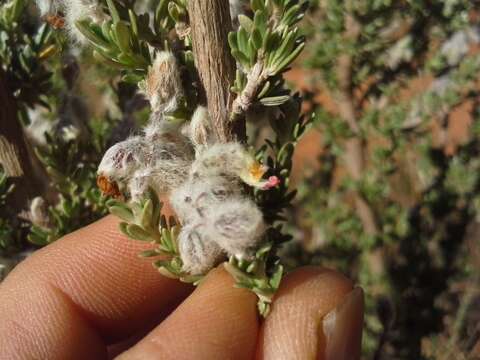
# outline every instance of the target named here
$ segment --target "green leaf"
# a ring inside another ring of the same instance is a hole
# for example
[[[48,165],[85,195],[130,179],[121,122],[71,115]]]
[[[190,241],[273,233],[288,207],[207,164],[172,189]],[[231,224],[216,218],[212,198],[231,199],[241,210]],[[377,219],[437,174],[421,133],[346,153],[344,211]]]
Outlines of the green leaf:
[[[280,284],[283,274],[283,267],[282,265],[278,265],[275,271],[269,280],[269,285],[275,290],[277,290],[279,288]]]
[[[102,34],[106,41],[112,41],[114,40],[110,38],[110,30],[112,26],[112,22],[110,21],[104,21],[101,26]]]
[[[127,54],[130,54],[132,49],[131,50],[130,43],[131,38],[130,35],[130,31],[128,27],[124,22],[120,21],[114,24],[114,29],[117,41],[117,44],[121,51]]]
[[[301,6],[297,4],[293,6],[288,10],[287,10],[282,19],[282,22],[287,26],[292,26],[303,18],[303,13],[300,12]]]
[[[128,231],[127,233],[127,229],[128,223],[124,222],[122,222],[119,224],[119,228],[122,233],[128,237],[130,237]]]
[[[142,241],[150,241],[152,240],[149,233],[143,229],[139,226],[134,224],[128,224],[126,227],[126,231],[129,236],[134,239]]]
[[[135,13],[130,9],[128,10],[130,22],[133,34],[134,34],[137,38],[139,34],[138,29],[137,17]]]
[[[241,27],[244,28],[247,32],[251,34],[253,30],[253,21],[248,17],[242,14],[241,13],[238,17],[238,21],[239,21]]]
[[[145,229],[154,227],[152,223],[153,209],[153,203],[151,199],[149,199],[145,202],[140,218],[140,225]]]
[[[297,47],[291,54],[280,63],[276,65],[274,65],[272,72],[273,75],[277,74],[286,68],[289,64],[293,62],[303,49],[305,45],[305,43],[304,42],[297,46]]]
[[[121,20],[117,9],[114,3],[114,0],[106,0],[109,11],[114,23],[116,23],[120,21]]]
[[[237,31],[237,42],[239,50],[244,54],[248,56],[248,35],[245,29],[241,28]]]
[[[125,66],[115,61],[103,54],[100,50],[101,49],[98,49],[93,52],[93,55],[96,60],[104,63],[118,69],[125,69]]]
[[[266,14],[264,11],[262,11],[259,10],[255,12],[254,19],[254,27],[259,30],[261,34],[266,32],[268,22]]]
[[[260,99],[264,97],[269,90],[271,85],[270,81],[266,81],[261,91],[259,92],[258,97]]]
[[[251,38],[252,42],[254,45],[256,50],[260,49],[262,46],[262,44],[263,40],[259,30],[256,28],[252,31]]]
[[[267,106],[278,106],[284,103],[289,100],[290,96],[288,95],[284,95],[282,96],[269,97],[261,98],[259,101],[262,105]]]
[[[80,20],[75,22],[75,25],[82,34],[83,35],[94,45],[101,48],[108,49],[110,46],[110,44],[90,29],[88,20]]]
[[[240,63],[245,67],[248,68],[250,67],[250,63],[249,59],[246,55],[241,52],[237,50],[233,50],[232,52],[232,56]]]
[[[144,79],[144,77],[140,75],[132,73],[129,73],[122,76],[122,81],[123,81],[130,84],[137,84]]]
[[[262,10],[266,9],[265,8],[265,4],[264,0],[251,0],[251,7],[253,11]]]
[[[154,249],[149,249],[151,250],[146,250],[139,253],[139,256],[142,257],[146,258],[147,257],[153,257],[161,255]]]
[[[157,266],[159,272],[164,276],[171,279],[178,279],[178,277],[165,267],[163,266]]]
[[[240,50],[238,48],[237,37],[236,32],[229,32],[228,37],[228,41],[231,51],[236,51]]]
[[[287,35],[282,41],[282,42],[279,48],[274,51],[273,51],[269,61],[268,64],[269,65],[273,64],[275,62],[281,61],[286,57],[287,57],[293,48],[296,39],[297,31],[290,31]]]

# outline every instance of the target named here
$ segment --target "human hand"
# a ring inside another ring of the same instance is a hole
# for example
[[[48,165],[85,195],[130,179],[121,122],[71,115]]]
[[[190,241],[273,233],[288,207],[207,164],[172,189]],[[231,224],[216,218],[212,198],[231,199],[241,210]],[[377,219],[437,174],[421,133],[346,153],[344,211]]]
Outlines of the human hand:
[[[109,216],[38,251],[16,267],[0,286],[0,359],[101,359],[110,358],[127,349],[117,359],[194,359],[315,359],[338,360],[359,358],[363,315],[363,295],[360,288],[353,288],[351,281],[334,271],[311,267],[301,268],[285,276],[270,314],[264,322],[259,319],[256,308],[256,296],[247,290],[234,288],[232,277],[220,267],[210,272],[198,288],[163,277],[146,261],[139,260],[135,254],[149,246],[126,238],[119,233],[117,220]]]

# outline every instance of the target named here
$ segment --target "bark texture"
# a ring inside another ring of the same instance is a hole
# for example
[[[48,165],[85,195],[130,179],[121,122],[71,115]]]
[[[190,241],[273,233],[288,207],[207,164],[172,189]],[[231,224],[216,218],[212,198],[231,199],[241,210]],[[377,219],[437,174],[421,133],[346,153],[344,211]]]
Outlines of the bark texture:
[[[230,121],[230,113],[234,96],[230,91],[235,75],[235,62],[230,53],[228,42],[228,34],[231,29],[231,19],[229,9],[229,2],[225,0],[196,0],[188,2],[188,8],[195,61],[204,92],[204,99],[207,105],[215,134],[219,142],[226,142],[236,139],[242,142],[245,138],[245,123],[243,118]]]

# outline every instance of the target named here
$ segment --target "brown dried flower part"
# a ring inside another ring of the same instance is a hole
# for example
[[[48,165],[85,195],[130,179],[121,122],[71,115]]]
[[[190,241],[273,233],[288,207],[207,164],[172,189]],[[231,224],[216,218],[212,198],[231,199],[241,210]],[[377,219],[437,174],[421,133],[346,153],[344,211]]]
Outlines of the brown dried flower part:
[[[179,68],[177,61],[173,53],[166,51],[162,51],[157,53],[153,64],[150,68],[146,79],[140,85],[141,90],[143,91],[150,102],[153,112],[161,111],[162,112],[172,112],[178,108],[178,103],[183,96],[183,91]]]
[[[115,198],[120,198],[122,195],[116,182],[109,181],[108,177],[107,177],[103,175],[99,175],[97,178],[97,185],[104,195],[111,196]]]
[[[65,18],[57,14],[46,14],[46,15],[41,18],[56,30],[65,28]]]

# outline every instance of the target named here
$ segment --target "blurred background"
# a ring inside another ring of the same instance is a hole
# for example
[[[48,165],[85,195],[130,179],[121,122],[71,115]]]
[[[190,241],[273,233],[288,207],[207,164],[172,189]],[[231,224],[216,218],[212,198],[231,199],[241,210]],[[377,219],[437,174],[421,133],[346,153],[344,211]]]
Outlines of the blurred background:
[[[289,269],[306,264],[319,264],[343,271],[366,290],[366,313],[363,346],[364,359],[480,359],[480,13],[479,2],[463,0],[313,0],[301,27],[308,40],[305,53],[286,75],[289,85],[304,97],[304,114],[314,117],[314,125],[298,144],[293,164],[292,187],[298,187],[297,197],[287,216],[294,240],[282,249],[282,259]],[[88,48],[70,45],[63,30],[64,20],[55,14],[41,17],[33,1],[11,0],[0,3],[0,210],[0,280],[26,255],[107,214],[105,200],[96,186],[96,168],[106,148],[134,132],[148,120],[149,108],[135,86],[121,80],[116,70],[95,60]],[[124,0],[135,5],[138,13],[155,11],[156,1]],[[248,11],[248,4],[231,0],[232,12]],[[252,127],[253,144],[263,125],[257,121]]]

